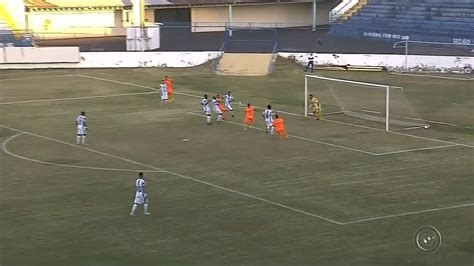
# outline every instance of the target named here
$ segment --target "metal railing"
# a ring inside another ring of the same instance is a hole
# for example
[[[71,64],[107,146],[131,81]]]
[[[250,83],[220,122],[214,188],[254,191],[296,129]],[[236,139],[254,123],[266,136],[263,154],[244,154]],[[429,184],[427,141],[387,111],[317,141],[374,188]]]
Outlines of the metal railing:
[[[331,23],[335,23],[341,16],[355,6],[359,1],[360,0],[343,0],[343,1],[329,12],[329,20]]]

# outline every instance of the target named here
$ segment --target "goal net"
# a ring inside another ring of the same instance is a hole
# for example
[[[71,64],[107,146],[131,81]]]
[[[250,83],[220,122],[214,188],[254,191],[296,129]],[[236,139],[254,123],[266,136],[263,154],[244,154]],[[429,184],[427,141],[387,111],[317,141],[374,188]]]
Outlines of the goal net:
[[[429,127],[426,123],[418,114],[416,110],[406,97],[403,88],[386,85],[369,83],[309,75],[305,75],[305,116],[310,115],[311,109],[309,106],[309,95],[314,95],[321,103],[323,119],[339,120],[345,122],[383,128],[387,131],[405,130]]]

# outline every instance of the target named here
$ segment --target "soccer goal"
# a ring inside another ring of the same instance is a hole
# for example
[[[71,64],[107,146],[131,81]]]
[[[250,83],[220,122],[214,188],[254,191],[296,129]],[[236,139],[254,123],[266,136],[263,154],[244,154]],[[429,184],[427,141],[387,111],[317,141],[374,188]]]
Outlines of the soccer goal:
[[[406,97],[403,88],[387,85],[370,83],[311,75],[305,75],[305,116],[308,116],[310,111],[309,104],[309,95],[313,95],[318,99],[322,106],[322,114],[325,119],[329,119],[329,117],[343,116],[342,120],[350,122],[354,124],[364,124],[363,121],[371,121],[376,127],[383,124],[386,131],[397,130],[404,130],[422,128],[428,128],[429,126],[419,115],[416,110]]]

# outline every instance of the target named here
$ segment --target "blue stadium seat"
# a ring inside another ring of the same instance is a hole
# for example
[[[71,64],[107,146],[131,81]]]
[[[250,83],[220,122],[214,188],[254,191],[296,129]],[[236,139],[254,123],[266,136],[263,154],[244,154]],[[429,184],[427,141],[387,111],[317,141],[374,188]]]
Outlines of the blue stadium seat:
[[[456,39],[461,39],[474,45],[474,0],[369,0],[369,2],[354,14],[350,18],[332,26],[330,34],[337,36],[341,36],[359,38],[372,38],[390,41],[397,41],[407,37],[411,40],[439,42],[452,42]]]
[[[25,34],[22,32],[20,33],[14,32],[8,28],[7,24],[2,20],[0,18],[0,47],[7,46],[25,47],[29,46],[33,46],[33,40],[30,36],[29,34]]]

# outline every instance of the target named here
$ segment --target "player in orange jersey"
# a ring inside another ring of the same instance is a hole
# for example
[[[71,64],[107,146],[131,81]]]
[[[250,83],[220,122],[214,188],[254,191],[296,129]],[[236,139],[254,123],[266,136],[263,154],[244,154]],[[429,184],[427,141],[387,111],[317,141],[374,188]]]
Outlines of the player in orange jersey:
[[[288,141],[289,137],[284,125],[284,120],[277,115],[275,115],[275,119],[273,121],[273,126],[277,135],[281,138]]]
[[[168,93],[168,102],[172,102],[174,101],[173,88],[172,79],[168,76],[166,75],[164,78],[164,82],[166,85]]]
[[[253,126],[254,122],[254,115],[255,107],[254,107],[250,105],[252,104],[248,103],[246,108],[245,109],[245,114],[244,127],[244,131],[247,131],[248,127],[249,127]]]
[[[218,95],[216,95],[216,97],[218,104],[219,109],[225,117],[225,107],[224,102],[222,98],[222,96]]]

